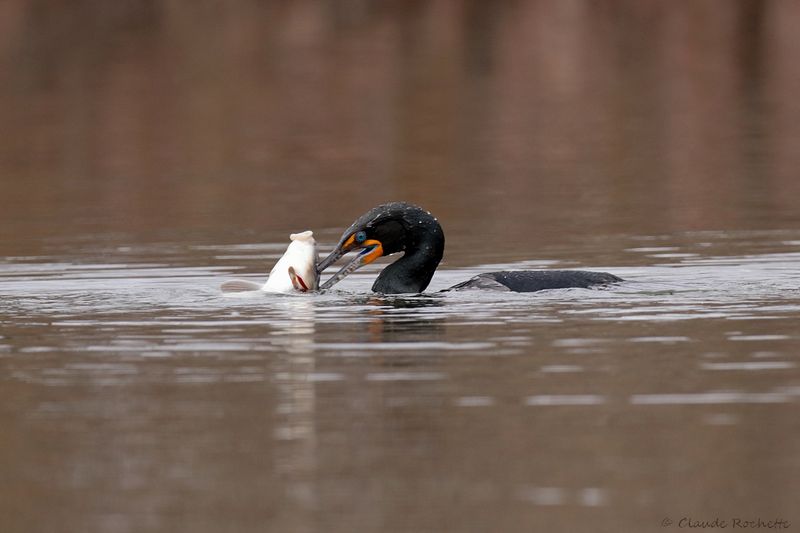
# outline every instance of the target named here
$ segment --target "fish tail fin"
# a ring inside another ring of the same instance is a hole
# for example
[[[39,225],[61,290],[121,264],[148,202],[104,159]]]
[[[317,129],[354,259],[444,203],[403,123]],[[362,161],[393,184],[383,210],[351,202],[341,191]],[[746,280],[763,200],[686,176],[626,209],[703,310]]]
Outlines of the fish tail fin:
[[[262,284],[257,283],[245,280],[229,280],[222,283],[220,287],[223,293],[231,293],[253,291],[262,289]]]

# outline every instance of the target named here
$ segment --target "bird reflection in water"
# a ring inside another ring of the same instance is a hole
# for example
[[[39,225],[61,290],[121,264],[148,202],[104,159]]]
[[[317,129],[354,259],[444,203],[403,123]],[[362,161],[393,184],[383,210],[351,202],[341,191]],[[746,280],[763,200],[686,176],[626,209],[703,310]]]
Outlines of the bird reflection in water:
[[[420,342],[440,340],[444,329],[444,316],[430,311],[444,306],[441,296],[426,296],[403,297],[395,296],[370,296],[365,299],[364,303],[372,308],[367,312],[371,319],[368,327],[371,342]]]

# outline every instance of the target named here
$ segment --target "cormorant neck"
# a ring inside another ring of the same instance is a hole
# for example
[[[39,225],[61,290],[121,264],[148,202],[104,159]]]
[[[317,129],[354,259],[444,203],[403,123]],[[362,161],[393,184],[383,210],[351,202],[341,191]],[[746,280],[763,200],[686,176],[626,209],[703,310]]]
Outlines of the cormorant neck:
[[[412,235],[406,244],[405,253],[402,257],[382,270],[372,287],[373,292],[388,294],[421,293],[428,286],[443,255],[444,247],[444,235],[437,221],[433,219],[433,224],[425,224],[425,231],[420,231]]]

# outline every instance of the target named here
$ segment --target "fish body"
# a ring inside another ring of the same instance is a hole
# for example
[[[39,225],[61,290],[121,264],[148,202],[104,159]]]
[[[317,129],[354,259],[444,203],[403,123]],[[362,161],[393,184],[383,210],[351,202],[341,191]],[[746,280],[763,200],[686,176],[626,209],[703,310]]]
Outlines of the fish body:
[[[304,291],[314,290],[318,288],[316,268],[317,257],[316,244],[312,231],[307,231],[290,235],[291,242],[286,251],[273,268],[270,273],[267,281],[261,289],[266,292],[276,292],[283,293],[297,290]]]
[[[318,259],[316,244],[312,231],[306,231],[290,235],[291,242],[286,251],[272,269],[266,282],[262,285],[251,281],[239,280],[227,281],[221,285],[222,292],[242,292],[259,290],[271,293],[286,293],[316,291],[319,285],[316,266]]]

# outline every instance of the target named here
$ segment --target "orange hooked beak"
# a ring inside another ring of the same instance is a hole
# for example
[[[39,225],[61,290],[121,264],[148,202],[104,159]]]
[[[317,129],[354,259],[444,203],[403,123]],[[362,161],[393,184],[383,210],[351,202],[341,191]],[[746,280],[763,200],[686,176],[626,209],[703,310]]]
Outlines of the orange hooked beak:
[[[359,256],[361,259],[361,266],[368,264],[372,262],[383,255],[383,249],[382,244],[379,240],[370,239],[366,240],[360,244],[356,244],[354,235],[351,235],[345,242],[342,247],[344,254],[355,249],[365,249]]]
[[[347,253],[354,250],[362,250],[356,257],[343,267],[332,277],[319,287],[325,289],[329,288],[348,275],[367,264],[371,263],[383,255],[383,247],[381,242],[373,239],[369,239],[357,244],[355,240],[355,234],[353,234],[335,249],[324,259],[318,264],[317,269],[320,273]]]

